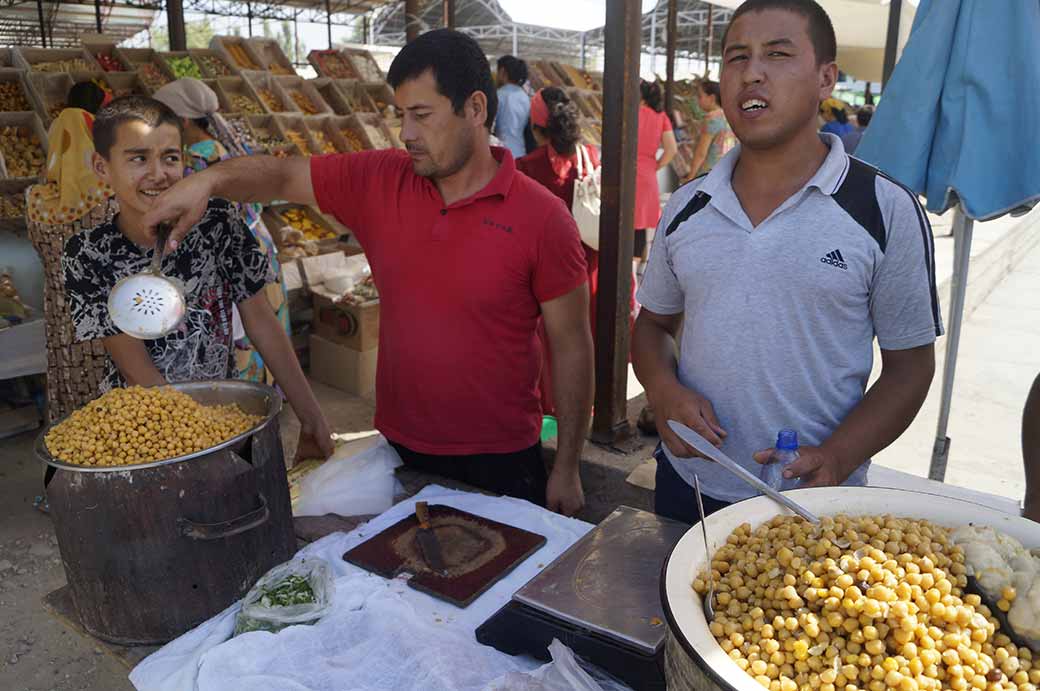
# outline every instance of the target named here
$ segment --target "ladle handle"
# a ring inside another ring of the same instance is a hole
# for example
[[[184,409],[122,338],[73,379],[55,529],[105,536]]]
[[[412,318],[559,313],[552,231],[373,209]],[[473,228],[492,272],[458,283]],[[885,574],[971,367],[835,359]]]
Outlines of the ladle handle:
[[[157,225],[156,230],[156,245],[151,264],[150,271],[157,275],[161,273],[161,266],[166,244],[172,231],[172,225],[166,222],[162,222]]]

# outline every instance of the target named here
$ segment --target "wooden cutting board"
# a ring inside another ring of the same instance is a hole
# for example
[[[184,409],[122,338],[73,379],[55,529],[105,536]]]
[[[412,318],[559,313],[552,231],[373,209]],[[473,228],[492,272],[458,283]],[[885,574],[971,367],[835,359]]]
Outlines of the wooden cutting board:
[[[546,542],[544,536],[443,505],[429,505],[430,523],[440,543],[446,567],[446,575],[435,573],[428,566],[415,539],[419,523],[413,514],[343,554],[344,560],[389,579],[406,572],[413,575],[408,581],[411,587],[464,608],[497,581],[501,579]]]

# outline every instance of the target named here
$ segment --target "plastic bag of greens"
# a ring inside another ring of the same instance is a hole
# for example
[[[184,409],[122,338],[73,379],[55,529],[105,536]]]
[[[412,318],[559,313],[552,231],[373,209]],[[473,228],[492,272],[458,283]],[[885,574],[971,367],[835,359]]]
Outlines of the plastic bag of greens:
[[[235,635],[251,631],[261,631],[276,632],[291,625],[315,623],[331,609],[334,586],[331,568],[327,562],[318,558],[295,559],[275,567],[258,580],[242,601],[242,606],[236,620]]]

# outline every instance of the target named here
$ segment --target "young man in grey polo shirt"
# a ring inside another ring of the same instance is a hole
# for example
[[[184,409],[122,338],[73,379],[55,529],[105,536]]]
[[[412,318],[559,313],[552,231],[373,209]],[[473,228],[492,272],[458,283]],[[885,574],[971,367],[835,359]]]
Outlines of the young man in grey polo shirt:
[[[801,457],[788,471],[805,486],[865,484],[869,458],[895,440],[909,425],[925,399],[934,371],[934,341],[942,330],[936,293],[930,227],[915,195],[864,163],[845,154],[838,137],[816,133],[818,104],[830,95],[837,76],[835,36],[829,18],[814,0],[750,0],[737,9],[724,40],[721,88],[724,111],[740,143],[709,173],[674,193],[662,217],[638,300],[643,306],[635,327],[633,351],[636,370],[655,412],[663,447],[658,453],[656,511],[690,523],[699,520],[692,489],[694,474],[700,477],[706,514],[756,493],[717,465],[700,458],[666,426],[670,418],[686,423],[756,474],[782,427],[798,431]],[[878,381],[866,392],[876,335],[884,367]],[[681,352],[676,360],[676,336],[682,327]]]

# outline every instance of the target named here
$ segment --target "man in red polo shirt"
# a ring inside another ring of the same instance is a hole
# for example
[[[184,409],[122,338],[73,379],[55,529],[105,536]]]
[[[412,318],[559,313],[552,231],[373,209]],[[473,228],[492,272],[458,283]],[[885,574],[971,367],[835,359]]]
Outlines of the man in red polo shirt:
[[[401,136],[407,149],[288,159],[259,156],[229,160],[183,180],[160,196],[145,223],[177,219],[171,247],[190,230],[212,195],[245,202],[279,199],[318,205],[353,230],[366,252],[382,301],[375,426],[395,445],[406,464],[504,494],[522,497],[571,516],[585,503],[578,470],[592,402],[592,350],[584,255],[575,223],[563,202],[517,171],[509,150],[489,147],[488,132],[498,106],[489,64],[476,42],[458,31],[438,30],[424,34],[404,48],[394,60],[388,76],[403,118]],[[537,335],[538,318],[543,318],[550,342],[553,386],[560,433],[553,471],[547,477],[539,443],[541,416],[537,386],[541,364]]]

